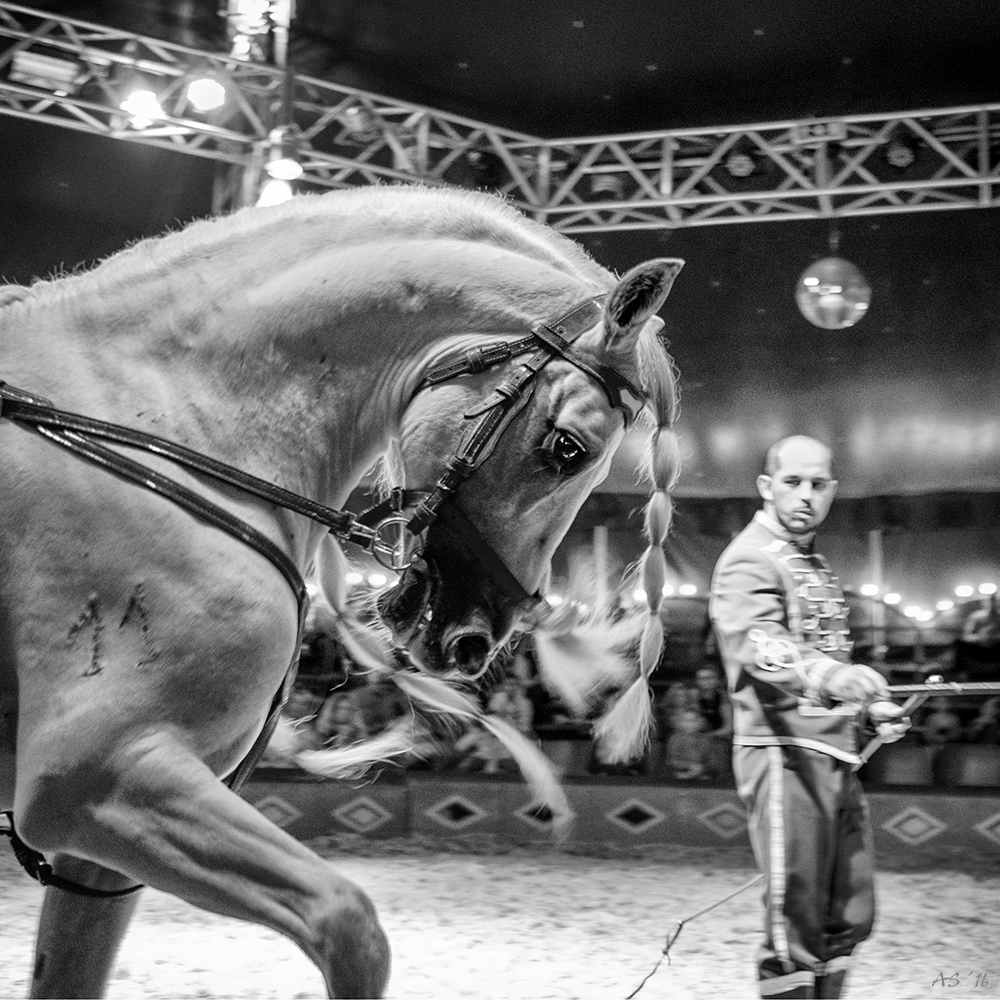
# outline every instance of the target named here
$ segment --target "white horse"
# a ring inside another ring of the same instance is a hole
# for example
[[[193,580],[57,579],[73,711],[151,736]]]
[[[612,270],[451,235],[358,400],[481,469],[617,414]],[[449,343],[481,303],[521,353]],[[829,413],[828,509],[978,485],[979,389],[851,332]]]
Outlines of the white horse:
[[[200,223],[118,253],[90,272],[4,291],[0,299],[0,807],[10,812],[23,854],[48,887],[38,938],[32,996],[101,996],[137,897],[129,888],[148,884],[208,910],[268,926],[293,939],[316,964],[333,996],[380,996],[389,975],[389,947],[369,898],[313,852],[272,824],[234,792],[269,733],[297,656],[307,575],[327,534],[365,545],[402,572],[401,585],[382,603],[386,622],[414,659],[399,680],[419,693],[421,675],[480,676],[543,586],[553,552],[640,410],[653,416],[646,578],[655,620],[676,460],[673,371],[657,335],[659,310],[681,262],[653,260],[618,280],[571,242],[485,195],[412,188],[373,188],[304,199]],[[395,440],[406,490],[369,525],[336,508]],[[643,675],[611,714],[628,723],[618,748],[626,753],[643,737],[646,685]],[[643,641],[643,673],[656,661],[658,631],[650,624]]]

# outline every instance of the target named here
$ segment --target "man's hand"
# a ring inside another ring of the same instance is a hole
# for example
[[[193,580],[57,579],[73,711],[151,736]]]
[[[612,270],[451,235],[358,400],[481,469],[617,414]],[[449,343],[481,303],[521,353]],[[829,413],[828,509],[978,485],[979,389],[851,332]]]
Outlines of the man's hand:
[[[885,678],[871,667],[861,664],[848,664],[834,670],[823,684],[823,694],[840,703],[852,703],[860,705],[866,705],[873,702],[891,703],[891,694]]]
[[[902,707],[890,701],[876,701],[868,706],[868,715],[870,720],[875,727],[879,739],[884,743],[896,742],[904,736],[911,726],[910,718],[902,715]]]

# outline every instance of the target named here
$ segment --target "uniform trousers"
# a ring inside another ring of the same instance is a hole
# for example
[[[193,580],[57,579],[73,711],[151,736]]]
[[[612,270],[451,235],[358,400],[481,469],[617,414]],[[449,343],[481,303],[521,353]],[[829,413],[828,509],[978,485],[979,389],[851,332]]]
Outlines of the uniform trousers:
[[[851,765],[825,753],[796,746],[735,747],[733,752],[738,791],[747,809],[750,839],[758,866],[765,875],[765,935],[756,963],[761,997],[840,997],[852,950],[870,935],[875,917],[872,832],[863,788]]]

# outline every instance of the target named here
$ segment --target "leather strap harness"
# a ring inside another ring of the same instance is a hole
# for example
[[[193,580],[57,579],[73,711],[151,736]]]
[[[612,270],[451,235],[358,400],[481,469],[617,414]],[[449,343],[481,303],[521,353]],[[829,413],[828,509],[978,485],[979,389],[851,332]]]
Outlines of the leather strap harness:
[[[446,521],[514,601],[542,599],[529,593],[456,504],[445,503],[491,454],[500,436],[530,399],[535,377],[554,357],[562,357],[584,371],[602,387],[612,407],[621,411],[628,427],[636,413],[621,397],[627,391],[641,407],[646,395],[619,372],[575,348],[574,341],[601,321],[604,295],[587,300],[557,318],[537,324],[526,338],[471,349],[456,359],[426,372],[417,393],[465,374],[476,374],[526,354],[530,355],[482,402],[465,412],[464,419],[476,419],[431,491],[393,490],[388,499],[359,516],[320,504],[162,437],[55,408],[51,402],[0,381],[0,416],[27,426],[54,443],[126,481],[168,499],[201,520],[223,530],[267,558],[290,585],[298,606],[298,632],[295,654],[280,689],[276,693],[263,728],[247,755],[226,781],[237,792],[253,770],[272,735],[294,679],[306,610],[306,587],[301,574],[287,554],[261,532],[189,488],[99,442],[140,449],[172,461],[182,467],[320,523],[340,539],[364,547],[389,568],[402,572],[419,552],[414,548],[420,535],[439,517]],[[7,813],[9,829],[1,829],[27,873],[43,884],[92,897],[115,897],[139,890],[141,886],[115,891],[93,889],[58,877],[41,854],[26,845],[15,832],[12,813]],[[408,518],[402,512],[415,504],[415,512]]]

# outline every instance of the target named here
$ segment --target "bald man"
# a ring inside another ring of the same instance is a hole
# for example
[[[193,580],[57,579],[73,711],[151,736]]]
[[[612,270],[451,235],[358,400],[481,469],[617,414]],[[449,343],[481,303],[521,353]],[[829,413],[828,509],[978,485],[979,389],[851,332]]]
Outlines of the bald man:
[[[793,435],[770,447],[757,485],[764,507],[720,556],[713,578],[710,610],[726,672],[734,719],[734,769],[739,793],[747,808],[750,836],[757,862],[765,876],[765,939],[756,958],[761,998],[840,998],[853,951],[871,932],[875,915],[872,834],[862,786],[857,776],[861,727],[870,721],[887,743],[900,738],[907,728],[881,674],[867,666],[852,663],[843,594],[826,560],[812,549],[816,531],[827,515],[836,492],[830,448],[813,438]]]

